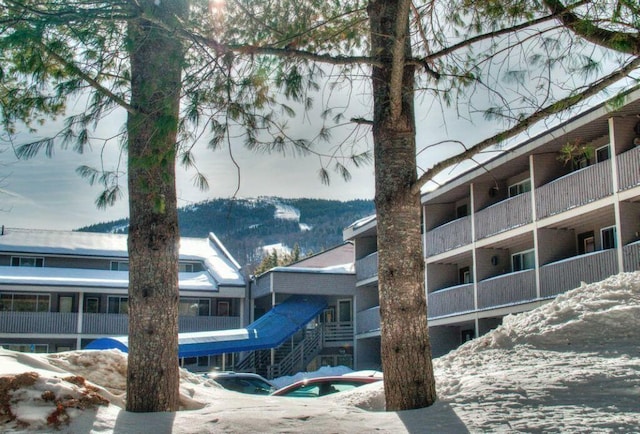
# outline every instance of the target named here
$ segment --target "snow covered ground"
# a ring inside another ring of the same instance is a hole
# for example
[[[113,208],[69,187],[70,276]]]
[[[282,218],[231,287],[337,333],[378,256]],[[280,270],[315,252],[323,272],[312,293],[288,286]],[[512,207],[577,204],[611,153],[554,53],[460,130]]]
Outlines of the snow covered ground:
[[[640,272],[616,275],[600,283],[582,286],[533,311],[505,318],[503,326],[434,361],[438,395],[437,403],[429,408],[402,412],[384,412],[382,383],[367,385],[350,392],[312,399],[255,396],[226,391],[209,380],[186,372],[182,373],[181,390],[183,410],[175,413],[133,414],[123,410],[126,356],[118,351],[79,351],[47,355],[24,354],[1,350],[0,355],[0,432],[53,431],[68,433],[263,433],[267,432],[292,433],[391,433],[610,432],[623,433],[640,432]]]

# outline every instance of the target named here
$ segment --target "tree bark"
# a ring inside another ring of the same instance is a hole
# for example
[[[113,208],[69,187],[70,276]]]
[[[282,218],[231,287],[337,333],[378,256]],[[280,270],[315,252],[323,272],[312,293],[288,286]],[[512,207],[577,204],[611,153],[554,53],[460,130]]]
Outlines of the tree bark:
[[[411,191],[417,179],[414,106],[414,66],[406,63],[411,57],[409,34],[409,1],[397,1],[371,0],[368,9],[370,21],[372,55],[377,60],[372,69],[372,81],[374,101],[373,137],[374,141],[378,255],[378,277],[381,324],[381,355],[385,379],[384,384],[387,411],[393,411],[420,408],[433,404],[436,397],[427,322],[421,231],[421,214],[420,193]]]
[[[175,179],[175,159],[181,85],[181,74],[184,52],[178,39],[145,20],[135,20],[128,23],[128,31],[131,67],[131,104],[136,110],[128,115],[128,179],[130,218],[128,243],[129,259],[129,344],[127,386],[127,411],[138,412],[177,411],[179,407],[178,325],[178,304],[179,300],[178,273],[179,236]],[[152,1],[141,2],[146,11],[164,21],[171,22],[174,16],[186,14],[186,1],[173,0],[156,4]]]

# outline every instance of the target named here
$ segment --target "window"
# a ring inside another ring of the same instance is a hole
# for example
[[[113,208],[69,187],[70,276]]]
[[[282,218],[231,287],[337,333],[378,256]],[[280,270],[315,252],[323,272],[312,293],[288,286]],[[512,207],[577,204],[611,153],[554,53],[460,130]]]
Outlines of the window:
[[[589,166],[589,161],[586,155],[582,154],[582,155],[574,157],[572,161],[572,169],[575,171],[585,168]]]
[[[59,302],[58,311],[62,313],[71,313],[73,310],[73,303],[74,297],[72,296],[61,296],[63,295],[59,296]]]
[[[343,300],[338,300],[338,306],[337,304],[338,314],[338,322],[352,322],[352,304],[350,299],[345,299]]]
[[[512,197],[531,191],[531,183],[530,179],[527,179],[510,186],[509,187],[508,191],[509,197]]]
[[[534,250],[529,250],[521,252],[512,255],[512,271],[515,272],[529,269],[533,269],[535,266],[535,254]]]
[[[50,308],[50,295],[46,294],[31,294],[9,293],[0,294],[0,311],[27,312],[49,312]]]
[[[112,261],[111,264],[111,271],[128,271],[129,269],[129,262],[127,261]]]
[[[595,239],[593,230],[585,233],[578,234],[578,253],[581,254],[589,253],[595,251]]]
[[[465,284],[472,283],[472,278],[471,274],[470,267],[464,267],[459,269],[459,283],[461,284]]]
[[[610,157],[610,148],[608,144],[604,146],[596,149],[595,154],[596,158],[596,162],[600,162],[608,160]]]
[[[128,297],[124,296],[120,297],[121,296],[108,296],[108,313],[115,314],[128,314]]]
[[[616,229],[614,225],[610,227],[604,228],[601,229],[601,235],[602,249],[604,250],[609,249],[616,248]]]
[[[467,204],[465,204],[458,206],[456,209],[456,218],[460,218],[464,217],[468,215],[468,208]]]
[[[44,257],[11,257],[11,266],[30,267],[44,267]]]
[[[48,344],[29,344],[21,343],[19,344],[0,344],[2,348],[13,351],[31,353],[48,353]]]
[[[210,300],[206,299],[186,298],[181,298],[179,302],[179,315],[186,316],[210,316]]]
[[[85,312],[88,313],[99,313],[99,298],[97,297],[87,297],[86,299]]]
[[[230,306],[228,301],[218,301],[217,306],[217,315],[220,316],[229,316],[230,314]]]
[[[180,262],[179,265],[179,272],[187,272],[191,273],[194,272],[194,264],[192,263],[184,263]]]

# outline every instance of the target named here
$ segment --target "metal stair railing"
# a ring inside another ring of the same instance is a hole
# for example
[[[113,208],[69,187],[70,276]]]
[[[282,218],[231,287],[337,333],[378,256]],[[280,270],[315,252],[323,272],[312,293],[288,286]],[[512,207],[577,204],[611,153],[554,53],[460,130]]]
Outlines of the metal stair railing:
[[[267,373],[269,378],[276,378],[285,375],[289,375],[293,374],[294,369],[300,371],[319,353],[322,348],[322,327],[320,326],[311,330],[307,330],[304,339],[299,342],[279,363],[269,366]]]

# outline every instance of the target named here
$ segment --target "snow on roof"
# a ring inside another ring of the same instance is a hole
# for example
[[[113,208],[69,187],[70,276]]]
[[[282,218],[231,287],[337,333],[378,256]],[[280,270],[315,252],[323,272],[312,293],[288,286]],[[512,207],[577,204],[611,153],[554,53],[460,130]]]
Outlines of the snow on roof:
[[[4,228],[0,240],[0,252],[20,254],[30,254],[119,258],[127,259],[128,255],[127,246],[127,235],[120,234],[28,229]],[[202,261],[215,282],[204,276],[196,277],[197,272],[187,279],[181,279],[180,283],[195,288],[201,286],[208,287],[222,285],[245,285],[239,266],[214,235],[210,234],[208,238],[193,238],[185,237],[180,239],[180,260]],[[100,270],[88,270],[63,269],[71,279],[90,281],[108,281],[117,286],[118,278],[105,276],[94,278],[100,274]],[[33,275],[33,269],[28,272],[23,269],[19,273],[27,278],[43,281],[44,276]],[[62,277],[52,268],[46,268],[40,272],[50,274],[52,283]]]
[[[327,274],[355,274],[355,264],[352,262],[348,263],[320,268],[312,267],[306,267],[284,266],[275,267],[268,271],[277,272],[304,273]]]
[[[61,286],[103,288],[121,288],[126,289],[128,285],[128,271],[119,271],[88,269],[41,267],[0,267],[0,284],[26,285]],[[179,288],[183,290],[207,290],[214,291],[218,290],[218,284],[208,271],[193,273],[179,273]]]

